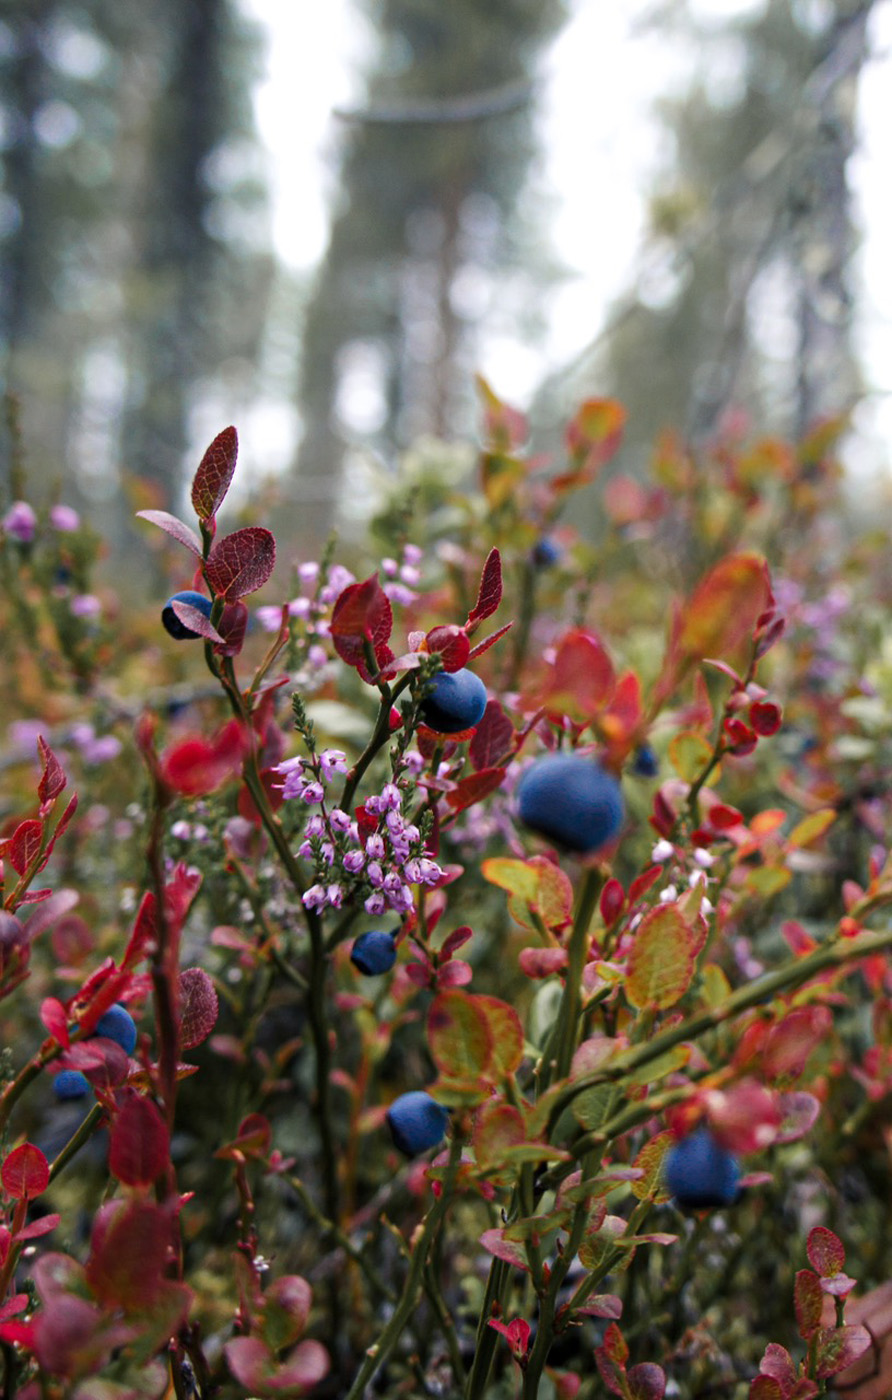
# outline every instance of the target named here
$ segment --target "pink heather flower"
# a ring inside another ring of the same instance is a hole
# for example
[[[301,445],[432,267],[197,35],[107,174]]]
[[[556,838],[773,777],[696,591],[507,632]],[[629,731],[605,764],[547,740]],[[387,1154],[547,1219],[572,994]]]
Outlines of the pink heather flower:
[[[282,774],[289,774],[296,770],[303,771],[304,761],[299,755],[282,761],[273,767],[272,771]]]
[[[325,825],[324,818],[319,814],[313,814],[307,822],[305,829],[305,833],[307,837],[317,837],[325,834]]]
[[[26,501],[15,501],[1,521],[5,533],[22,543],[28,544],[32,542],[35,534],[37,519],[34,510]]]
[[[337,749],[326,749],[319,755],[319,764],[324,781],[331,782],[337,773],[347,774],[346,754],[342,751]]]
[[[255,615],[258,623],[263,630],[269,632],[277,632],[281,624],[282,610],[280,606],[272,605],[262,605],[256,608]]]
[[[336,883],[332,883],[327,886],[326,892],[328,904],[333,908],[340,908],[342,904],[344,891],[341,885]]]
[[[344,868],[348,873],[355,874],[360,871],[365,863],[365,853],[360,849],[354,849],[347,852],[343,858],[343,864]]]
[[[72,615],[82,618],[95,618],[101,614],[101,604],[98,598],[91,594],[80,594],[71,599],[70,608]]]
[[[388,782],[382,790],[380,797],[380,810],[385,811],[399,811],[402,801],[402,796],[398,787],[394,784]]]
[[[170,830],[173,837],[179,840],[188,840],[191,834],[191,828],[188,822],[184,820],[178,820],[172,824]]]
[[[290,770],[287,775],[285,782],[280,789],[282,793],[283,798],[287,800],[293,798],[301,796],[306,782],[303,772],[298,770]]]
[[[660,839],[655,845],[652,851],[652,860],[659,863],[666,861],[674,855],[674,847],[672,843],[665,839]]]
[[[348,814],[339,808],[334,807],[329,814],[329,822],[332,829],[338,832],[349,832],[351,825],[351,819]]]
[[[403,557],[406,564],[412,565],[416,565],[420,563],[423,557],[423,551],[419,546],[409,543],[404,546],[403,553]]]
[[[301,583],[306,585],[315,584],[319,574],[319,566],[318,562],[312,561],[307,561],[298,565],[297,573]]]
[[[321,856],[325,863],[330,866],[334,860],[334,845],[330,842],[326,841],[321,844],[320,851]]]
[[[382,590],[391,602],[401,607],[406,607],[416,599],[417,593],[404,584],[397,582],[386,582],[383,586]]]
[[[404,874],[411,882],[431,885],[436,883],[442,878],[443,872],[440,866],[432,859],[425,857],[416,857],[405,863]]]
[[[378,891],[376,891],[364,901],[364,907],[367,913],[373,916],[381,915],[386,910],[386,901],[384,896]]]
[[[321,602],[327,605],[334,602],[347,586],[355,582],[355,576],[343,566],[336,564],[329,571],[326,585],[320,590],[319,597]]]
[[[314,670],[320,670],[328,663],[328,655],[323,646],[317,645],[313,645],[308,649],[307,656],[307,663],[310,668]]]
[[[300,795],[301,800],[308,805],[318,803],[324,801],[324,791],[322,785],[317,782],[304,780],[304,784],[303,789]]]
[[[305,618],[309,617],[311,605],[309,600],[303,597],[297,597],[289,602],[288,607],[288,612],[290,617]]]
[[[369,862],[366,871],[367,876],[373,887],[378,888],[385,884],[385,879],[383,869],[379,862],[374,860]]]
[[[382,571],[387,578],[393,578],[397,573],[399,566],[396,560],[389,557],[387,557],[381,560],[381,567]]]
[[[302,902],[306,908],[323,908],[328,901],[328,897],[326,889],[320,884],[314,884],[306,891],[302,897]]]
[[[307,839],[305,839],[298,848],[297,854],[306,859],[313,859],[313,850],[311,842]]]
[[[406,584],[413,587],[419,583],[421,575],[419,569],[413,565],[407,563],[402,566],[399,572],[401,580]]]
[[[408,750],[403,757],[403,761],[405,766],[410,773],[417,774],[421,773],[425,766],[425,760],[421,753],[416,750]]]
[[[389,893],[387,898],[390,906],[395,912],[405,913],[412,909],[414,903],[411,888],[407,885],[401,884],[399,889]]]
[[[383,837],[379,833],[374,833],[369,836],[366,845],[366,852],[371,859],[378,860],[383,859],[387,851]]]
[[[80,525],[80,518],[76,510],[66,504],[55,504],[50,508],[49,515],[50,524],[59,532],[69,532],[76,531]]]
[[[98,764],[112,760],[120,755],[122,748],[121,741],[115,736],[110,734],[93,740],[81,746],[81,754],[87,764]]]
[[[400,876],[394,872],[390,872],[383,878],[383,889],[389,896],[399,892],[402,887],[403,882]]]

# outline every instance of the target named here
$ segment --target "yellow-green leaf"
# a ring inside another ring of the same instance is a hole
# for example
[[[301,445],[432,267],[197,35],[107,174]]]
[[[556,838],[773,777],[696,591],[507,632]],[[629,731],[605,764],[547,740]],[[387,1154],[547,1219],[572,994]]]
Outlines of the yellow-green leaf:
[[[669,746],[668,754],[670,761],[678,776],[688,783],[694,782],[712,758],[712,747],[704,737],[694,731],[682,731],[673,738]],[[717,780],[719,774],[715,770],[713,780]]]
[[[794,828],[788,838],[788,846],[796,848],[801,848],[810,845],[826,832],[836,819],[837,813],[835,809],[825,808],[812,813],[800,821]]]
[[[635,933],[635,940],[629,957],[626,981],[626,996],[636,1009],[664,1010],[676,1004],[689,987],[695,967],[697,940],[675,904],[667,904],[650,911],[644,918]]]

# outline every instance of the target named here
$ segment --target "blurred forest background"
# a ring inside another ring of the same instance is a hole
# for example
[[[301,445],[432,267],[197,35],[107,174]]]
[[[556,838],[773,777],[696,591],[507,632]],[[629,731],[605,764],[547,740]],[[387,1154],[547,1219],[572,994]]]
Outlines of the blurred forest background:
[[[349,531],[400,483],[400,463],[413,443],[412,470],[462,478],[468,454],[435,446],[471,440],[477,418],[473,377],[487,336],[529,345],[544,337],[551,299],[571,275],[553,248],[548,204],[529,196],[542,160],[541,78],[552,47],[588,0],[351,0],[368,35],[359,103],[331,115],[335,188],[327,252],[312,273],[297,273],[277,259],[270,239],[270,167],[257,134],[253,101],[271,34],[235,0],[0,0],[0,362],[3,384],[20,400],[30,500],[56,494],[86,512],[120,557],[132,539],[131,513],[140,504],[178,508],[182,482],[208,438],[256,401],[277,396],[295,422],[294,453],[275,481],[277,533],[314,552],[333,524]],[[742,7],[658,0],[628,6],[637,28],[689,53],[691,81],[651,95],[661,134],[636,274],[573,356],[522,398],[543,451],[559,450],[561,425],[582,396],[616,394],[631,410],[621,469],[633,475],[658,430],[671,424],[696,441],[747,415],[755,431],[796,436],[817,418],[851,411],[865,387],[855,341],[858,229],[847,173],[859,140],[858,85],[875,54],[875,18],[889,0],[770,0]],[[583,131],[578,179],[592,184],[591,260],[599,259],[599,230],[610,221],[612,194]],[[15,434],[5,425],[1,504],[10,500]],[[591,55],[591,84],[610,82],[611,54]],[[268,466],[261,451],[243,464],[259,491]],[[493,383],[507,400],[519,397],[509,373]],[[314,20],[308,8],[305,43],[312,45]]]

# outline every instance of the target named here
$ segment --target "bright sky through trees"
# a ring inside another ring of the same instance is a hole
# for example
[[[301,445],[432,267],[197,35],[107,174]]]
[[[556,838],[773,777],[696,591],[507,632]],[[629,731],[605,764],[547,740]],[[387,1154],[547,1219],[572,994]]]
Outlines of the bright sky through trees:
[[[549,55],[539,96],[542,115],[543,163],[526,197],[541,204],[555,250],[571,274],[565,285],[549,292],[549,336],[533,348],[503,338],[486,341],[481,368],[509,396],[522,402],[544,375],[570,359],[598,333],[610,303],[642,268],[646,189],[665,152],[653,101],[683,85],[698,63],[696,51],[648,30],[642,22],[653,9],[652,0],[630,0],[621,6],[578,0],[575,13]],[[365,17],[346,0],[332,0],[314,9],[311,25],[304,7],[275,0],[242,0],[246,11],[266,27],[269,37],[267,72],[256,96],[258,124],[270,157],[274,242],[279,255],[290,267],[309,271],[325,252],[330,203],[337,193],[335,107],[349,107],[362,99],[358,65],[372,40]],[[887,175],[887,134],[892,124],[892,0],[880,0],[871,21],[873,57],[862,77],[859,106],[863,143],[850,171],[864,236],[858,265],[859,335],[870,397],[858,411],[858,426],[872,447],[861,447],[862,467],[888,462],[892,428],[892,208]],[[763,0],[690,0],[696,18],[714,26],[761,10]],[[644,259],[645,295],[664,296],[658,266],[648,269]],[[734,88],[733,60],[711,80]],[[822,0],[798,0],[818,16]]]

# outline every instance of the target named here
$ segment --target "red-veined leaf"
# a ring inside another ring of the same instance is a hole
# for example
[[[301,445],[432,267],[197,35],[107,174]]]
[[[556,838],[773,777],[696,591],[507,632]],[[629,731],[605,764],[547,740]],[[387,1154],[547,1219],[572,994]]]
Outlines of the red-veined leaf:
[[[31,1199],[41,1194],[49,1184],[49,1165],[42,1151],[33,1144],[27,1142],[14,1149],[5,1159],[0,1170],[0,1180],[7,1195],[15,1200]]]
[[[155,524],[171,537],[183,545],[199,559],[202,555],[201,541],[195,531],[187,524],[166,511],[150,509],[138,511],[137,516]]]
[[[214,518],[228,491],[237,462],[238,442],[236,429],[230,425],[217,435],[206,450],[193,479],[191,491],[191,501],[197,515],[203,522]]]
[[[270,531],[262,527],[245,527],[226,536],[215,544],[206,562],[206,575],[215,592],[233,601],[262,587],[273,572],[276,556],[275,538]]]
[[[124,1185],[135,1187],[148,1187],[156,1180],[166,1166],[169,1156],[169,1136],[166,1124],[157,1106],[149,1099],[132,1090],[124,1090],[122,1103],[113,1120],[110,1137],[108,1163],[111,1174]]]
[[[67,785],[67,779],[59,761],[52,750],[40,734],[37,742],[43,770],[38,786],[38,795],[40,802],[40,815],[45,816],[55,799]]]
[[[446,801],[453,812],[457,813],[481,801],[500,786],[505,777],[506,771],[504,767],[482,769],[459,780],[453,789],[446,794]]]
[[[201,968],[194,967],[182,970],[179,980],[180,1002],[180,1044],[182,1049],[190,1049],[205,1041],[216,1023],[218,1012],[218,996],[211,977]]]
[[[468,750],[470,761],[477,771],[497,766],[500,760],[506,757],[513,751],[515,740],[514,726],[498,700],[489,698],[483,716],[476,728]]]
[[[634,941],[627,965],[626,994],[632,1005],[639,1009],[664,1010],[674,1005],[688,989],[693,975],[696,957],[696,940],[693,932],[682,916],[676,905],[666,904],[652,910],[645,915],[635,932]]]
[[[468,616],[467,625],[474,629],[483,620],[493,614],[499,607],[502,595],[502,581],[501,558],[499,550],[494,547],[490,552],[484,564],[476,602]]]
[[[39,854],[43,835],[43,823],[36,819],[27,819],[18,825],[10,838],[4,845],[4,853],[18,875],[24,875]]]

